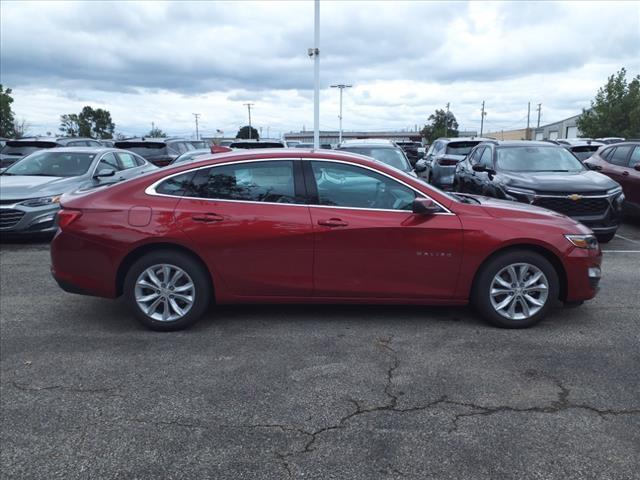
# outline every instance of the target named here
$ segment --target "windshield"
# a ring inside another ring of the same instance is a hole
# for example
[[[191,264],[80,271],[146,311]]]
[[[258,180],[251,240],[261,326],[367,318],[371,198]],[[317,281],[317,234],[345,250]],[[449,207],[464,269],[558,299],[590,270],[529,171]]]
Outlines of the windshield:
[[[498,148],[496,165],[498,169],[512,171],[535,172],[555,171],[560,172],[572,172],[586,170],[580,161],[573,156],[569,151],[562,147],[546,146],[523,146],[521,147],[512,147]]]
[[[467,155],[479,142],[452,142],[447,145],[446,154],[457,155]]]
[[[574,155],[580,160],[585,160],[591,157],[594,152],[598,150],[599,145],[589,145],[591,146],[586,146],[574,147],[571,149]]]
[[[400,149],[393,148],[359,147],[344,147],[339,150],[347,151],[371,157],[381,162],[405,172],[408,172],[412,170],[411,166],[403,153]]]
[[[21,175],[40,176],[63,177],[73,177],[83,175],[87,173],[95,156],[95,153],[65,152],[58,152],[45,150],[33,154],[21,160],[10,167],[2,174],[7,175]]]

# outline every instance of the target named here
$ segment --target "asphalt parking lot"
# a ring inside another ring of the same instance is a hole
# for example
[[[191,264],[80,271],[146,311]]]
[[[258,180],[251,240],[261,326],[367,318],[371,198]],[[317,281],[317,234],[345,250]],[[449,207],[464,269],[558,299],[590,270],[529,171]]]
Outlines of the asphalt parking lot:
[[[640,222],[624,224],[613,242],[606,245],[600,296],[576,309],[559,309],[535,329],[510,331],[488,327],[467,308],[303,306],[250,306],[218,308],[192,330],[165,334],[146,331],[133,321],[122,303],[62,293],[50,276],[47,242],[3,243],[0,247],[0,337],[2,421],[1,478],[53,478],[378,479],[498,479],[502,478],[627,479],[640,477]]]

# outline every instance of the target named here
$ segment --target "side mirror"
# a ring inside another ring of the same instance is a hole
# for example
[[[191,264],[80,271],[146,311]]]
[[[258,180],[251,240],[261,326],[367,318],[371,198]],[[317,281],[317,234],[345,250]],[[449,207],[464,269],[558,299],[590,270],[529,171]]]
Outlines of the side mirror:
[[[602,167],[600,165],[588,163],[585,162],[585,165],[588,169],[596,171],[601,171],[602,169]]]
[[[97,179],[105,177],[110,177],[115,176],[116,172],[114,169],[101,169],[98,173],[94,175],[93,179]]]
[[[440,207],[436,203],[429,199],[421,197],[414,198],[412,205],[412,209],[413,213],[421,215],[430,215],[440,212]]]
[[[476,172],[485,172],[489,174],[490,175],[495,175],[495,170],[491,169],[479,164],[476,164],[472,166],[472,170]]]
[[[416,162],[414,169],[416,173],[420,173],[425,171],[427,170],[427,166],[425,161],[424,160],[420,160]]]

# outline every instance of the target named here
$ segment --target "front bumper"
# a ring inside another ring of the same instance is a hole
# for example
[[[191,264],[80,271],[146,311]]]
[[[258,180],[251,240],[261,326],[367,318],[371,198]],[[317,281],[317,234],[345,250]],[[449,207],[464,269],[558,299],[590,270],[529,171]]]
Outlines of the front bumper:
[[[57,213],[59,209],[58,204],[39,207],[27,207],[17,204],[0,206],[0,235],[16,235],[45,234],[54,233],[57,229]]]
[[[566,302],[579,302],[591,299],[595,297],[599,289],[599,284],[601,277],[601,272],[602,254],[600,249],[596,250],[589,250],[574,248],[564,259],[564,264],[566,272],[567,282]]]

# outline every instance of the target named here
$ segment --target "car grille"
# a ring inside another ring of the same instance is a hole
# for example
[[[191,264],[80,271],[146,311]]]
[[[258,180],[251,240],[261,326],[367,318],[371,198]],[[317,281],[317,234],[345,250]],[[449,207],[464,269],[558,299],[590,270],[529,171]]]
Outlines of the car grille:
[[[584,197],[578,200],[573,200],[561,197],[542,197],[535,200],[534,204],[541,207],[556,211],[568,216],[588,216],[603,215],[609,206],[609,202],[607,198],[594,198]]]
[[[19,210],[9,209],[0,209],[0,229],[6,228],[10,228],[16,225],[21,219],[24,216],[25,212]]]

